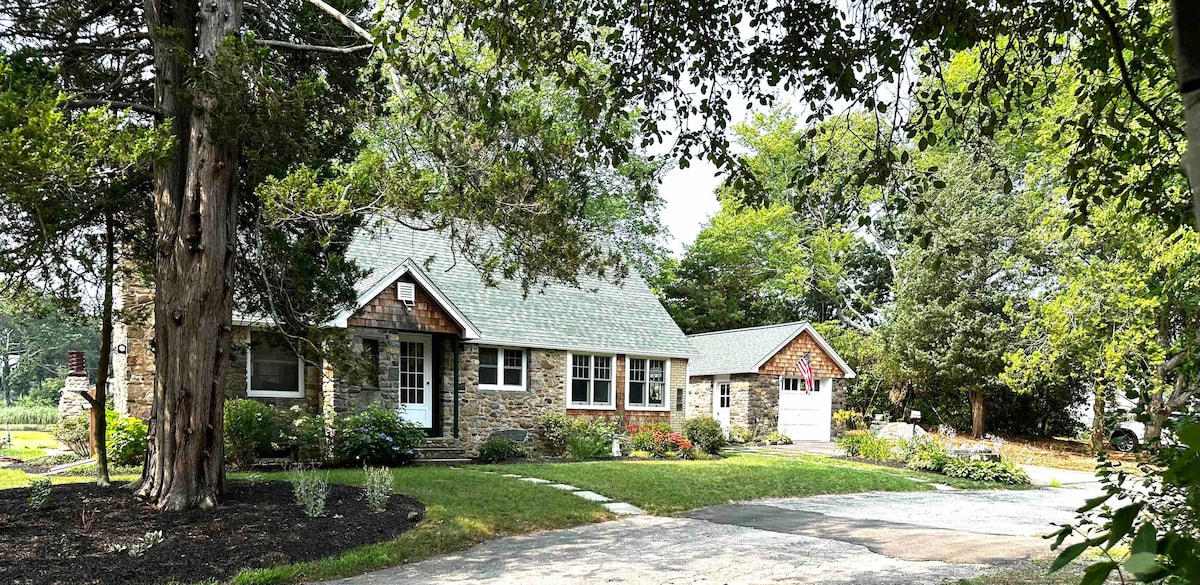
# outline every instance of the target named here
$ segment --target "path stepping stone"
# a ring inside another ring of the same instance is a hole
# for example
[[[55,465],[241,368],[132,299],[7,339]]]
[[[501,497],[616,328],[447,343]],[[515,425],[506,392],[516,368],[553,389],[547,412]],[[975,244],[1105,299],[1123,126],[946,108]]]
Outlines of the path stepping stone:
[[[519,479],[522,481],[538,484],[548,484],[551,483],[547,480],[542,479],[533,477],[527,477]]]
[[[566,484],[552,484],[547,487],[549,487],[565,491],[579,491],[579,488]]]
[[[958,488],[949,485],[937,483],[931,483],[931,484],[936,490],[941,491],[958,491]]]
[[[606,497],[600,494],[590,491],[577,491],[573,494],[575,495],[589,501],[596,502],[610,502],[611,498]]]
[[[523,476],[515,474],[502,474],[501,477],[515,478],[519,478],[523,477]]]
[[[603,506],[611,512],[620,515],[638,515],[645,514],[645,511],[631,504],[623,502],[605,503]]]

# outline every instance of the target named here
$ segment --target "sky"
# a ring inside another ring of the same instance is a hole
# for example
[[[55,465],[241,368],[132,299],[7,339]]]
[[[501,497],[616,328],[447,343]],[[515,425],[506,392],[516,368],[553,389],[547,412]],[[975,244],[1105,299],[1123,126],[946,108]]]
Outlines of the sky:
[[[720,182],[716,167],[706,161],[693,160],[690,167],[685,169],[675,168],[664,176],[660,189],[660,194],[665,202],[660,214],[660,219],[671,235],[668,246],[675,256],[680,257],[685,247],[691,244],[708,219],[720,209],[714,191]]]

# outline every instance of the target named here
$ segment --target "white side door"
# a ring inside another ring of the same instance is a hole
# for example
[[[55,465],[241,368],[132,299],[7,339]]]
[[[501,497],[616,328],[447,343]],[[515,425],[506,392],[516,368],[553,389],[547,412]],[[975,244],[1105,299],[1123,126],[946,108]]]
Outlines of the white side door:
[[[732,386],[727,376],[715,378],[713,388],[713,416],[721,425],[724,431],[728,433],[730,429],[730,410],[732,398]]]
[[[399,341],[399,379],[398,383],[400,409],[402,418],[412,422],[421,428],[433,428],[433,410],[431,337],[426,335],[401,335]]]
[[[833,379],[814,379],[814,389],[811,393],[804,390],[805,383],[800,378],[785,378],[780,379],[778,431],[795,441],[817,441],[828,442],[830,438],[832,389]]]

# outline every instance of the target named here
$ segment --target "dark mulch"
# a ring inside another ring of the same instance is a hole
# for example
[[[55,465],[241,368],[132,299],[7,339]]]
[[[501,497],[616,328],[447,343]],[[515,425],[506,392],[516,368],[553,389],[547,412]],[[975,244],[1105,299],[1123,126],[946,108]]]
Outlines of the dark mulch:
[[[26,503],[27,489],[0,490],[0,584],[99,584],[122,583],[150,584],[230,579],[241,570],[321,559],[367,544],[390,540],[415,526],[408,518],[411,511],[423,516],[425,507],[414,499],[394,494],[385,513],[375,514],[367,509],[359,486],[332,485],[325,517],[308,519],[296,504],[290,483],[273,481],[255,483],[231,482],[219,508],[176,513],[159,512],[135,501],[129,491],[117,487],[101,488],[91,484],[54,485],[50,507],[39,511],[31,510]],[[113,544],[131,545],[148,533],[161,530],[164,540],[138,558],[122,551],[107,552]]]

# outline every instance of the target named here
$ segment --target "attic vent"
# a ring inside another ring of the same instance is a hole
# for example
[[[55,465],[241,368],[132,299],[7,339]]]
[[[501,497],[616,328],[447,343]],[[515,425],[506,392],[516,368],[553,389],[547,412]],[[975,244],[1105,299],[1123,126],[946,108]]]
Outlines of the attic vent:
[[[398,300],[411,307],[414,303],[415,299],[415,288],[413,283],[401,282],[397,282],[397,294]]]

